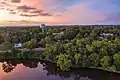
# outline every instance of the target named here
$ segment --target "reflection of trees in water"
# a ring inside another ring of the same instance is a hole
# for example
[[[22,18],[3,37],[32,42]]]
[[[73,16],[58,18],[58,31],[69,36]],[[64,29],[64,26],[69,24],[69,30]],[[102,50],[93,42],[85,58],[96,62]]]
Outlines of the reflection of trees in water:
[[[15,64],[10,61],[5,61],[7,62],[3,62],[2,67],[4,71],[4,72],[8,73],[12,71],[13,71],[13,68],[14,70],[17,64]]]
[[[43,70],[47,71],[46,75],[48,76],[52,75],[57,76],[59,76],[63,79],[72,77],[73,80],[80,80],[81,76],[80,78],[80,75],[74,73],[68,72],[63,72],[58,69],[56,65],[57,64],[54,64],[46,62],[46,63],[41,61],[41,63],[43,66]],[[21,64],[21,63],[26,67],[33,68],[37,68],[38,66],[39,60],[8,60],[4,62],[3,61],[2,67],[4,71],[4,72],[9,73],[7,72],[11,72],[14,70],[12,69],[16,69],[14,68],[18,65],[16,64]]]
[[[33,68],[37,68],[38,66],[39,61],[43,67],[43,70],[48,73],[45,74],[48,76],[52,75],[61,77],[62,80],[63,78],[63,80],[67,78],[70,78],[70,80],[119,80],[120,76],[120,75],[118,75],[111,73],[111,76],[109,72],[105,72],[100,70],[90,69],[83,68],[81,69],[72,69],[71,71],[65,72],[60,71],[59,68],[57,68],[56,64],[51,63],[47,62],[45,62],[37,60],[8,60],[4,61],[0,61],[3,62],[2,67],[5,73],[6,71],[7,73],[13,71],[17,65],[18,64],[22,64],[26,67]],[[92,79],[89,79],[90,78]]]
[[[14,70],[17,65],[18,64],[22,64],[26,67],[33,68],[37,68],[38,66],[39,61],[43,66],[43,70],[48,72],[45,74],[48,76],[52,75],[61,77],[61,79],[70,78],[72,78],[72,80],[80,80],[81,76],[78,72],[75,71],[71,72],[72,71],[67,72],[63,72],[58,69],[60,68],[57,68],[56,64],[51,63],[47,62],[45,62],[37,60],[7,60],[2,62],[7,62],[2,64],[2,67],[5,73],[6,71],[7,73],[13,71],[13,68]],[[84,80],[90,80],[88,79],[81,79]]]
[[[18,65],[16,64],[21,64],[21,63],[26,67],[33,68],[37,68],[38,66],[39,60],[4,60],[6,61],[1,61],[2,63],[2,70],[3,68],[4,72],[9,73],[7,72],[12,72],[14,70],[12,69],[16,69],[14,68]]]
[[[57,68],[56,64],[48,63],[50,62],[46,63],[42,62],[41,63],[43,66],[44,67],[43,70],[47,71],[47,76],[53,75],[61,77],[62,80],[63,78],[63,80],[67,78],[69,78],[71,80],[119,80],[120,79],[120,75],[118,74],[107,72],[100,70],[86,68],[76,69],[71,69],[70,71],[66,72],[61,71]]]
[[[2,67],[5,73],[6,72],[7,73],[12,71],[12,70],[16,67],[9,63],[4,63],[3,62]]]
[[[81,77],[79,77],[81,76],[74,73],[68,72],[63,72],[58,69],[56,65],[57,64],[53,64],[48,62],[44,62],[37,60],[7,60],[3,62],[2,67],[4,71],[5,72],[7,73],[10,72],[14,71],[12,70],[16,68],[15,67],[18,65],[16,64],[21,64],[21,63],[26,67],[33,68],[37,68],[38,66],[39,61],[43,66],[43,70],[47,71],[46,75],[48,76],[52,75],[57,76],[59,76],[63,79],[72,77],[73,80],[80,80]]]
[[[27,67],[32,68],[37,68],[38,66],[39,60],[26,60],[22,61],[22,64]]]
[[[20,61],[16,60],[4,60],[6,61],[1,61],[2,63],[2,68],[4,71],[4,72],[8,73],[13,71],[13,68],[14,70],[18,63],[19,65],[20,63]]]
[[[66,78],[71,78],[71,80],[92,80],[90,79],[89,78],[85,76],[86,77],[81,77],[81,75],[77,72],[70,72],[72,71],[64,72],[62,71],[58,68],[57,68],[56,64],[48,63],[50,62],[46,63],[42,62],[41,63],[43,66],[44,67],[43,70],[47,71],[47,76],[53,75],[61,77],[63,80]]]

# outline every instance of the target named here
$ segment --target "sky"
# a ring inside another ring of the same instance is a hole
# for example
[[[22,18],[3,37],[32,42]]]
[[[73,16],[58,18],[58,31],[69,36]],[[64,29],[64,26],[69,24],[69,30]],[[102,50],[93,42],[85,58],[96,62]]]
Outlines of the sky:
[[[120,0],[0,0],[0,25],[34,25],[38,25],[42,23],[49,24],[83,24],[87,25],[94,24],[105,24],[109,25],[112,24],[116,24],[116,25],[120,24]]]
[[[47,70],[43,69],[43,64],[42,66],[39,62],[38,67],[34,68],[30,68],[25,66],[26,65],[31,66],[31,65],[36,66],[33,61],[33,64],[31,61],[31,64],[26,64],[27,60],[24,64],[25,65],[22,64],[17,64],[17,65],[12,71],[8,73],[4,72],[2,65],[4,63],[0,63],[0,80],[60,80],[60,77],[58,76],[52,75],[48,76],[47,73],[48,71]]]

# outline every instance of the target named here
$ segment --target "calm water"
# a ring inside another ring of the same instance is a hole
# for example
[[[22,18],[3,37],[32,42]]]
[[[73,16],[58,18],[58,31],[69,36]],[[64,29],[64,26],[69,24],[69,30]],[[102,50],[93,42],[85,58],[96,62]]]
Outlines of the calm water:
[[[99,70],[91,69],[75,69],[68,72],[63,72],[59,71],[59,70],[56,66],[55,64],[47,63],[41,62],[43,61],[33,60],[22,60],[24,61],[18,60],[9,60],[5,61],[0,61],[0,80],[120,80],[120,74],[111,73]]]

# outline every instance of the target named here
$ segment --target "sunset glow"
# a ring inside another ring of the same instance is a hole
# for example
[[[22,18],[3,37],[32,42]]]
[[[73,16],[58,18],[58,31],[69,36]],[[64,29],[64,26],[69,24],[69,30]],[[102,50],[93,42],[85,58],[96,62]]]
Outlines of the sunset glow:
[[[93,1],[87,0],[75,0],[70,2],[69,0],[0,0],[0,26],[1,24],[4,25],[11,24],[11,22],[14,22],[16,25],[23,24],[25,20],[26,21],[31,23],[36,24],[36,22],[40,23],[53,24],[119,24],[120,22],[119,16],[120,12],[119,13],[120,9],[119,0],[91,0]]]

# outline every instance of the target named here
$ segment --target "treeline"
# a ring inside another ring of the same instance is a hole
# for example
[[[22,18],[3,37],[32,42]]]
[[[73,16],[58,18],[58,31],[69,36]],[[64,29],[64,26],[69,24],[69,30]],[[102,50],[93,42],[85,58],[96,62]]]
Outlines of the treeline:
[[[61,70],[67,70],[71,68],[72,67],[88,67],[101,68],[105,70],[115,70],[119,71],[120,69],[120,27],[118,26],[116,27],[76,27],[70,28],[66,27],[62,28],[46,28],[46,32],[43,33],[39,28],[22,29],[16,30],[9,30],[1,31],[0,46],[0,50],[9,49],[15,48],[13,46],[13,44],[17,43],[22,42],[24,46],[22,47],[32,49],[38,47],[42,47],[47,49],[41,54],[40,55],[40,59],[43,59],[57,63],[57,66],[60,67]]]
[[[38,47],[43,47],[43,44],[41,43],[44,43],[42,39],[45,38],[46,33],[42,33],[42,30],[39,28],[14,28],[16,29],[12,28],[13,29],[9,28],[8,29],[6,28],[0,31],[0,50],[4,50],[2,51],[7,50],[9,50],[13,48],[14,48],[14,44],[22,43],[24,48],[29,48],[30,49]]]
[[[115,70],[119,71],[120,69],[120,27],[81,27],[77,28],[56,28],[54,31],[54,28],[52,33],[56,32],[57,33],[63,32],[64,33],[54,35],[52,34],[44,38],[48,40],[47,41],[45,47],[46,49],[44,53],[42,54],[42,58],[53,62],[57,63],[57,66],[60,67],[61,70],[67,70],[72,67],[86,67],[101,68],[105,70],[109,70],[113,71]],[[52,31],[50,28],[49,31]]]

